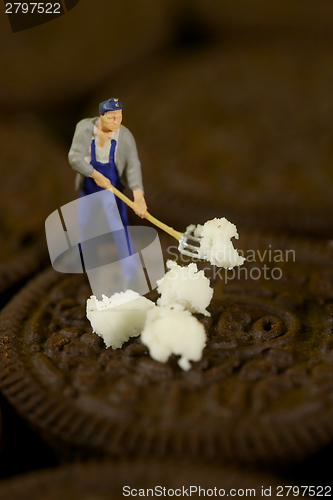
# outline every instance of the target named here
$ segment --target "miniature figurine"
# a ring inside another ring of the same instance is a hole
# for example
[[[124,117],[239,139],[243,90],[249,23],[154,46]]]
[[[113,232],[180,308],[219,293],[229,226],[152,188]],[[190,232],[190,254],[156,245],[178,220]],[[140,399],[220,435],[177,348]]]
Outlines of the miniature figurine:
[[[68,156],[69,162],[74,170],[77,171],[76,182],[76,189],[81,191],[81,196],[94,193],[106,188],[110,188],[111,184],[123,193],[125,183],[133,192],[135,206],[134,210],[136,214],[143,218],[147,210],[143,192],[141,169],[134,138],[129,130],[121,124],[123,107],[119,99],[112,98],[99,104],[99,116],[91,119],[83,119],[77,124],[72,144]],[[117,203],[124,226],[128,225],[127,211],[125,203],[117,198]]]
[[[119,99],[112,98],[99,104],[99,117],[84,119],[77,124],[71,147],[68,156],[72,168],[77,171],[76,182],[76,189],[80,191],[78,218],[79,239],[85,263],[91,269],[101,268],[101,275],[105,274],[102,266],[105,262],[99,256],[103,250],[100,240],[95,240],[95,246],[90,245],[91,239],[98,235],[107,234],[112,235],[112,240],[116,245],[123,277],[124,287],[135,280],[139,269],[134,247],[127,232],[128,220],[126,204],[107,189],[113,186],[123,193],[125,183],[133,192],[134,202],[133,209],[137,215],[143,218],[147,211],[142,184],[141,167],[134,138],[129,130],[121,124],[123,107]],[[98,277],[96,288],[108,290],[102,279]],[[109,284],[113,279],[105,275],[103,280]],[[112,247],[109,247],[108,254],[110,258],[113,253]],[[97,231],[98,224],[101,229]],[[94,279],[89,275],[90,280]]]

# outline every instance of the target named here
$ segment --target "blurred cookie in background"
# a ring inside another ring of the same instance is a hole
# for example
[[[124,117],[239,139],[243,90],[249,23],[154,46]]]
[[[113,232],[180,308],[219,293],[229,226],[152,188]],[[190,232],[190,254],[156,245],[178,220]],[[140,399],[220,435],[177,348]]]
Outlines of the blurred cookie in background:
[[[0,293],[35,273],[39,269],[50,262],[46,246],[45,229],[45,219],[56,209],[75,198],[74,187],[74,174],[68,165],[67,158],[67,151],[53,138],[49,134],[39,121],[30,115],[22,113],[0,120],[0,131],[2,142],[0,157],[1,184],[2,190],[0,200]]]
[[[116,463],[110,461],[68,465],[44,471],[40,471],[13,478],[4,482],[0,486],[0,493],[2,500],[56,500],[98,500],[121,499],[127,496],[190,496],[196,498],[205,494],[212,496],[235,496],[240,497],[244,495],[262,496],[264,490],[270,498],[277,498],[285,491],[291,490],[294,497],[299,497],[308,498],[305,491],[296,486],[283,486],[287,483],[282,479],[266,473],[244,468],[220,467],[216,463],[204,464],[188,462],[177,462],[153,460],[143,461],[120,461]]]
[[[283,36],[305,31],[321,36],[330,37],[333,6],[329,0],[294,0],[290,2],[286,0],[273,0],[268,3],[263,0],[254,0],[250,2],[243,0],[224,2],[217,0],[208,0],[204,3],[199,0],[183,0],[181,5],[185,14],[194,16],[213,35],[217,38],[224,39],[227,35],[236,38],[241,38],[250,32],[252,36],[259,37],[265,32],[265,36]]]
[[[304,235],[330,237],[333,231],[333,178],[332,161],[333,99],[331,90],[333,83],[333,45],[281,38],[264,43],[249,40],[247,44],[227,43],[186,53],[173,54],[159,59],[143,68],[131,69],[130,78],[119,77],[99,91],[90,107],[92,117],[99,101],[114,95],[122,99],[123,107],[123,124],[130,129],[136,140],[141,161],[146,198],[149,211],[166,222],[183,226],[192,223],[205,222],[208,218],[225,216],[240,226],[251,226],[294,232]]]
[[[152,2],[147,0],[114,2],[106,0],[95,0],[93,4],[88,0],[81,0],[70,12],[42,25],[13,34],[5,11],[0,17],[0,44],[1,48],[0,81],[1,92],[0,99],[0,106],[9,110],[36,109],[53,105],[80,96],[94,88],[109,75],[116,74],[123,66],[161,46],[169,37],[171,20],[173,16],[174,2],[159,0]]]

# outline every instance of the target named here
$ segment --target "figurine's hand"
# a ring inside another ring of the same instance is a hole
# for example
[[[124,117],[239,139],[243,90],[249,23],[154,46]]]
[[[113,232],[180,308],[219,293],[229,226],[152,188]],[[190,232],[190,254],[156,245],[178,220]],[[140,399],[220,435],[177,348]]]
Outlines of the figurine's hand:
[[[134,199],[134,205],[133,209],[136,214],[142,218],[144,218],[145,215],[147,211],[147,206],[144,197],[143,193],[141,189],[137,189],[133,191]]]
[[[102,174],[96,170],[94,170],[92,175],[89,177],[92,177],[98,186],[103,188],[107,189],[111,188],[111,183],[109,179]]]

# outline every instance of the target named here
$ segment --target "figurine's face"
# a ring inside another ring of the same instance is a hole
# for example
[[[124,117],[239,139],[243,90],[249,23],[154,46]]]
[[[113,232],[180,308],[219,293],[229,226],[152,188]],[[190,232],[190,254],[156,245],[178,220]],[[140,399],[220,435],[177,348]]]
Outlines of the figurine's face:
[[[107,129],[111,131],[117,131],[122,121],[122,110],[117,110],[115,111],[109,111],[100,116],[101,121],[102,125],[102,128]]]

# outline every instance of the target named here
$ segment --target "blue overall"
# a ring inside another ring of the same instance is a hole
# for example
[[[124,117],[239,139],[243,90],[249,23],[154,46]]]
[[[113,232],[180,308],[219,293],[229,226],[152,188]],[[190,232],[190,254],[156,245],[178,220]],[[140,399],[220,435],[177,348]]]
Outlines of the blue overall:
[[[109,158],[109,163],[106,164],[98,162],[96,158],[96,150],[95,141],[93,138],[91,145],[91,159],[90,163],[93,167],[96,170],[108,178],[113,186],[123,193],[124,191],[124,187],[121,182],[114,161],[114,157],[116,145],[116,141],[113,139],[111,143]],[[103,188],[99,187],[91,177],[86,177],[84,181],[83,189],[81,195],[83,196],[101,191],[103,191]],[[128,220],[126,204],[123,201],[116,197],[116,201],[121,219],[125,227],[128,226]]]
[[[132,255],[131,247],[126,228],[128,225],[128,220],[126,204],[110,192],[98,186],[92,177],[85,177],[83,188],[80,195],[81,199],[85,196],[95,194],[95,196],[89,198],[89,203],[81,203],[79,211],[78,221],[82,236],[81,242],[92,236],[86,236],[97,223],[96,218],[97,210],[103,209],[111,233],[117,246],[121,265],[123,270],[124,279],[133,279],[137,272],[137,266],[133,261],[129,262],[123,260]],[[116,141],[112,139],[110,150],[109,159],[109,163],[101,163],[96,160],[96,149],[94,138],[91,143],[91,159],[90,163],[94,169],[101,173],[110,180],[111,184],[120,191],[124,193],[124,187],[121,182],[114,160]],[[100,193],[99,197],[96,193]]]

